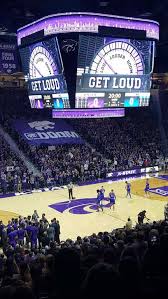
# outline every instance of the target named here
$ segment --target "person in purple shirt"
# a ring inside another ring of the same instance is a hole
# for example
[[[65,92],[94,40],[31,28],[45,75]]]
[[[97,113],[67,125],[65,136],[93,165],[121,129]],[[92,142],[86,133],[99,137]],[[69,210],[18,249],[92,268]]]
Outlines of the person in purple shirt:
[[[2,238],[3,230],[5,226],[1,220],[0,223],[0,246],[2,246]]]
[[[10,245],[15,248],[16,244],[16,240],[18,235],[17,236],[17,231],[12,228],[11,232],[8,234],[8,240]]]
[[[2,221],[1,219],[0,222],[0,237],[2,234],[2,232],[5,226]]]
[[[25,230],[23,226],[22,226],[20,227],[19,228],[17,231],[18,239],[20,245],[24,245]]]
[[[16,218],[13,223],[13,227],[15,231],[16,230],[18,229],[18,220]]]
[[[30,238],[31,240],[31,246],[32,248],[36,248],[37,247],[37,243],[38,233],[39,230],[35,223],[34,222],[31,226],[30,230],[31,232]]]
[[[7,228],[7,234],[9,234],[12,230],[12,225],[11,221],[8,221]]]

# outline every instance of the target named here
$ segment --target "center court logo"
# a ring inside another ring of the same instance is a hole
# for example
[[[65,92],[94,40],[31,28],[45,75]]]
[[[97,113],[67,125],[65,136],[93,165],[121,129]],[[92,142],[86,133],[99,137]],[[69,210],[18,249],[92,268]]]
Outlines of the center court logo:
[[[168,195],[168,186],[161,186],[163,187],[151,188],[150,188],[149,192],[154,193],[161,196],[167,197]]]
[[[68,201],[58,203],[50,205],[49,207],[50,207],[61,213],[66,212],[64,211],[69,211],[69,213],[76,214],[89,214],[95,212],[97,209],[96,198],[85,198],[81,199],[76,199],[69,203]],[[110,204],[107,200],[106,202],[108,203],[104,203],[105,201],[103,203],[102,207],[110,207]]]

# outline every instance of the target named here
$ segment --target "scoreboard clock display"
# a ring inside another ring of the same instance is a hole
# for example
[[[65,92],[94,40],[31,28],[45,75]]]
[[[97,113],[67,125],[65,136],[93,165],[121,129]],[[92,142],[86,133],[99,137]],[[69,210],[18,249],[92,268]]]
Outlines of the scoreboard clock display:
[[[38,46],[33,49],[33,50],[30,57],[29,70],[29,74],[31,79],[39,78],[43,77],[47,77],[56,75],[58,72],[58,67],[57,67],[55,62],[54,62],[53,58],[49,52],[45,47],[41,46]]]
[[[151,81],[151,74],[153,70],[154,48],[154,42],[147,40],[115,39],[111,37],[95,36],[83,36],[81,35],[79,40],[78,61],[76,87],[76,108],[90,108],[91,105],[96,108],[125,107],[132,107],[147,106],[149,105]]]
[[[93,74],[123,74],[127,75],[131,74],[138,75],[142,75],[143,73],[143,61],[141,56],[137,51],[134,46],[124,41],[123,42],[119,41],[115,41],[106,45],[98,52],[93,61],[90,68],[90,73]]]

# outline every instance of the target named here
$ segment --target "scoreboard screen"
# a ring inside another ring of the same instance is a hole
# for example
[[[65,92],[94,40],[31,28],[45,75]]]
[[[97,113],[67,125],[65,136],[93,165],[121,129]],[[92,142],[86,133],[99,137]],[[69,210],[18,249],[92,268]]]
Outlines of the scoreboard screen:
[[[79,40],[78,58],[76,86],[75,104],[76,108],[99,108],[122,107],[134,107],[147,106],[149,105],[151,81],[151,75],[153,70],[154,48],[155,45],[153,41],[145,40],[138,40],[126,39],[89,35],[80,35]]]
[[[59,109],[66,108],[70,108],[69,99],[66,82],[64,75],[64,70],[57,38],[55,37],[21,48],[20,47],[20,52],[23,70],[27,84],[30,103],[32,108],[42,109],[43,108],[54,108]]]

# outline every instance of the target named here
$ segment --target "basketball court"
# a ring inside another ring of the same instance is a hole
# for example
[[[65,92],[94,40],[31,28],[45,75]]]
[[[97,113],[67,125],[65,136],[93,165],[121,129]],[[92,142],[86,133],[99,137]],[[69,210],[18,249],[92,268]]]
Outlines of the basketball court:
[[[31,215],[36,208],[40,216],[44,212],[49,220],[55,217],[55,218],[60,221],[61,229],[61,240],[65,240],[67,238],[75,238],[79,235],[83,237],[101,231],[110,231],[115,228],[119,228],[124,226],[129,216],[136,225],[137,215],[144,208],[147,212],[147,217],[151,220],[159,220],[164,218],[164,206],[168,198],[168,176],[160,176],[158,177],[150,177],[150,197],[146,197],[144,193],[145,182],[146,178],[135,178],[129,179],[132,186],[132,199],[126,198],[125,180],[115,181],[109,181],[105,183],[95,184],[84,186],[78,186],[74,188],[75,199],[69,204],[68,201],[68,190],[66,189],[22,195],[0,199],[1,204],[0,217],[5,223],[10,219],[19,215],[25,216]],[[111,189],[114,189],[117,198],[115,207],[115,211],[109,209],[108,201],[103,201],[104,211],[96,212],[96,190],[103,185],[106,191],[104,196],[108,196]]]

